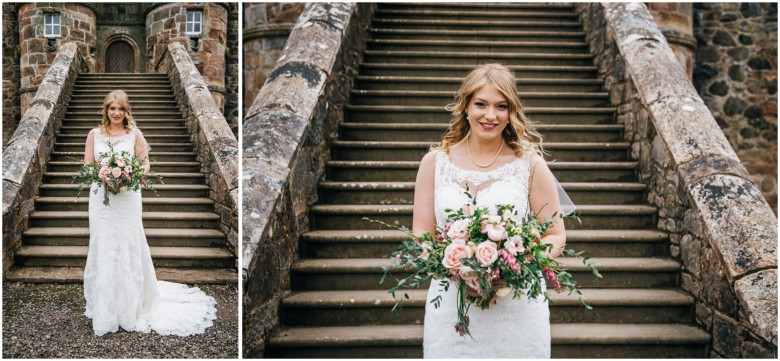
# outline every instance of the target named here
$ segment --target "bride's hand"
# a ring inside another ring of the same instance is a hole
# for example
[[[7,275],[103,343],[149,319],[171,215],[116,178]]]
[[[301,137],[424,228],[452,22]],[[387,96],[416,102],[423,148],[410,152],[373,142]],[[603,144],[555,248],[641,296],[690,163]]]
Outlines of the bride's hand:
[[[506,280],[499,278],[497,278],[492,281],[492,291],[496,291],[506,285]],[[479,290],[474,289],[468,286],[466,286],[466,292],[468,296],[477,297],[483,297],[483,295],[481,295]],[[495,297],[495,292],[493,296],[490,301],[492,302]]]

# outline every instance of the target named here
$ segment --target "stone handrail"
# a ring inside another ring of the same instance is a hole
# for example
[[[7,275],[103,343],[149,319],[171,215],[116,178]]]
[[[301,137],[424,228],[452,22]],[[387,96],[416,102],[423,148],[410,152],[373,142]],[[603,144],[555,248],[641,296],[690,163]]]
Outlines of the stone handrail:
[[[290,289],[291,266],[298,256],[298,237],[309,228],[308,207],[317,200],[316,186],[324,171],[330,140],[337,131],[337,124],[343,117],[343,109],[357,69],[374,5],[347,3],[308,3],[292,30],[281,57],[245,116],[243,124],[243,231],[242,235],[243,321],[243,357],[263,357],[266,339],[279,323],[280,300]]]
[[[777,218],[753,182],[707,107],[690,81],[646,7],[640,3],[584,3],[576,5],[591,47],[613,104],[618,107],[618,121],[625,125],[625,140],[632,143],[632,156],[640,162],[640,179],[649,185],[648,201],[659,208],[659,228],[670,233],[671,256],[683,263],[682,287],[694,296],[696,322],[712,335],[712,357],[777,357]]]
[[[42,180],[42,174],[55,141],[55,134],[59,128],[67,108],[76,78],[85,68],[83,57],[75,43],[66,43],[61,46],[52,64],[46,73],[29,107],[23,116],[16,130],[3,151],[3,181],[2,188],[3,196],[3,272],[7,271],[13,263],[13,255],[21,245],[22,235],[28,225],[29,213],[33,210],[35,198]]]
[[[213,98],[205,82],[195,66],[186,48],[180,43],[174,42],[169,44],[156,67],[156,72],[167,74],[171,82],[176,99],[196,148],[197,158],[208,181],[210,198],[215,201],[215,212],[220,215],[220,228],[227,236],[228,245],[238,255],[238,143],[231,129]]]

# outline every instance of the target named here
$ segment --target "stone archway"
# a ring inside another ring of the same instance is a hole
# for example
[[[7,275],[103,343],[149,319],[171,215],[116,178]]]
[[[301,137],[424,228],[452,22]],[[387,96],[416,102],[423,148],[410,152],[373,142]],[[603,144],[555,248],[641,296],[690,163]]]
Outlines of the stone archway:
[[[122,40],[118,40],[109,44],[106,48],[104,55],[105,73],[131,73],[136,71],[136,56],[134,47],[128,42]]]

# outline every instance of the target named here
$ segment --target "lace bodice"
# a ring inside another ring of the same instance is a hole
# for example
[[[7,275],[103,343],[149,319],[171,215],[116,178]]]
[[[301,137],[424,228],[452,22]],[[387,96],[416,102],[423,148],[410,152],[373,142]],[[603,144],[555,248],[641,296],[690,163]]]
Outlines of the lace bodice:
[[[476,197],[478,207],[488,207],[494,211],[497,204],[513,204],[519,215],[524,215],[528,208],[529,155],[525,155],[492,171],[473,171],[460,168],[451,162],[447,153],[440,151],[435,155],[435,186],[434,205],[437,224],[441,225],[446,221],[446,214],[444,210],[448,208],[455,209],[461,208],[469,200],[464,193],[467,184],[471,193]]]
[[[100,128],[96,128],[94,136],[94,157],[96,161],[100,161],[100,153],[108,152],[112,147],[115,152],[128,151],[133,158],[135,155],[135,144],[138,131],[136,128],[126,134],[118,136],[110,136],[101,132]]]

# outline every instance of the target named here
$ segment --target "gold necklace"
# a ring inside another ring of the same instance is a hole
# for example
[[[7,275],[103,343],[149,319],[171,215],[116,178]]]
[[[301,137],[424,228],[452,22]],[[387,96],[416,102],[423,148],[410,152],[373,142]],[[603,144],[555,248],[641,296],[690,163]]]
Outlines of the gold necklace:
[[[470,148],[470,137],[471,136],[467,137],[467,148],[469,156],[472,162],[476,165],[481,168],[487,168],[494,164],[495,160],[496,161],[498,156],[503,148],[504,143],[502,139],[502,141],[501,146],[500,146],[498,151],[494,157],[489,163],[484,165],[477,162],[473,157]]]

